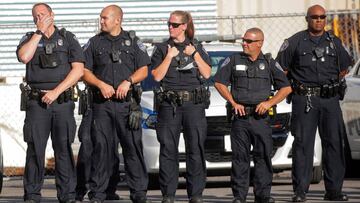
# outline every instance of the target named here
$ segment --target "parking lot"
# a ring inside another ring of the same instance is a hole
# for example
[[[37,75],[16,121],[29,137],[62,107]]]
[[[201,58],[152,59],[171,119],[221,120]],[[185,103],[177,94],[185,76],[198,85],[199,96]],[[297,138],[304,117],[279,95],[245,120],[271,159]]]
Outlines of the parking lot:
[[[230,177],[226,176],[221,177],[209,177],[207,186],[204,192],[204,198],[205,202],[214,203],[223,203],[232,201],[232,195],[229,182]],[[272,189],[272,193],[277,202],[290,202],[292,194],[292,188],[290,176],[290,172],[289,171],[274,175],[274,181]],[[4,202],[22,202],[23,189],[22,186],[22,179],[18,178],[13,178],[4,180],[4,186],[0,198],[0,203]],[[360,202],[360,174],[354,178],[349,178],[345,180],[343,190],[350,198],[350,202]],[[43,202],[57,202],[56,197],[56,191],[53,177],[49,177],[45,181],[42,192],[43,198]],[[324,185],[322,180],[319,184],[311,184],[310,191],[307,197],[309,202],[328,202],[322,200],[324,192]],[[184,179],[180,178],[179,188],[177,191],[176,202],[183,203],[187,202],[185,183]],[[118,201],[105,201],[108,202],[130,202],[129,197],[129,193],[125,183],[120,183],[117,192],[124,200]],[[156,203],[161,203],[161,192],[158,190],[149,190],[148,195],[149,199]],[[248,202],[253,202],[254,198],[251,187],[249,190]],[[87,198],[84,202],[88,202]]]

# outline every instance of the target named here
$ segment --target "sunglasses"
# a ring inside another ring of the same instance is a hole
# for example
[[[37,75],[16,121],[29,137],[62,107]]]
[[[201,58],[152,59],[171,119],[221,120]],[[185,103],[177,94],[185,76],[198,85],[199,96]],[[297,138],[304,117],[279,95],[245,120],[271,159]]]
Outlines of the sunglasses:
[[[310,15],[309,17],[314,20],[321,19],[322,20],[326,18],[326,15]]]
[[[186,23],[176,23],[170,22],[168,21],[167,23],[168,27],[172,26],[173,28],[177,28],[181,25],[182,25]]]
[[[245,43],[245,41],[248,45],[249,44],[256,42],[262,41],[264,40],[255,40],[243,38],[241,38],[241,43]]]

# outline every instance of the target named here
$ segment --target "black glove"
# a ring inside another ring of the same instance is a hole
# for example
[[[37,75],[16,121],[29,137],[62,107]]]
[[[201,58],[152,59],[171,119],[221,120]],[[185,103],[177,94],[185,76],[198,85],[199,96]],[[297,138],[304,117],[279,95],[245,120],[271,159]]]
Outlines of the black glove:
[[[134,102],[133,101],[130,107],[130,111],[128,123],[131,130],[138,130],[140,128],[141,124],[142,115],[142,111],[141,106]]]

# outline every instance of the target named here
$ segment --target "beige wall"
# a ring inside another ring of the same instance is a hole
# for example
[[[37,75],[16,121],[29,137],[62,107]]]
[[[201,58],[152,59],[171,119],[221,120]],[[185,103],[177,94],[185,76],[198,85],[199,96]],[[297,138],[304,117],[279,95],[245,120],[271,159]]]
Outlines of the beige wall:
[[[317,4],[324,6],[328,10],[357,9],[359,9],[360,0],[217,0],[218,12],[218,16],[241,15],[268,14],[291,13],[299,13],[306,12],[307,8],[312,5]]]

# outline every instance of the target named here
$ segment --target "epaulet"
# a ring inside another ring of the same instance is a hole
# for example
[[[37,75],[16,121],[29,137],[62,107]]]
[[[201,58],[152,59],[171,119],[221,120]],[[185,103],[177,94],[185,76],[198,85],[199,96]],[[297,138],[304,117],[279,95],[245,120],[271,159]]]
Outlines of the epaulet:
[[[327,34],[330,39],[334,39],[335,38],[335,34],[334,36],[333,31],[329,30],[330,31],[326,31]]]
[[[27,36],[31,36],[36,32],[32,31],[29,31],[31,32],[27,32],[26,35]]]
[[[66,38],[66,34],[67,32],[65,28],[61,28],[59,31],[60,35],[65,38]]]
[[[272,59],[272,54],[271,53],[267,53],[265,54],[264,55],[265,59],[269,61]]]
[[[130,38],[132,41],[136,40],[137,36],[136,38],[136,32],[134,30],[130,30],[129,32],[128,30],[128,34]]]

